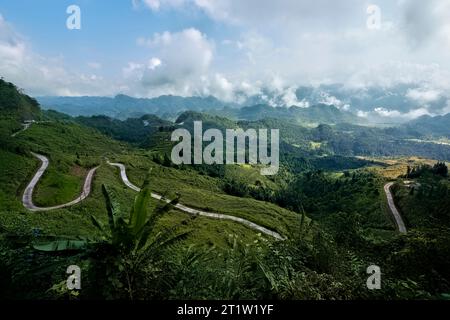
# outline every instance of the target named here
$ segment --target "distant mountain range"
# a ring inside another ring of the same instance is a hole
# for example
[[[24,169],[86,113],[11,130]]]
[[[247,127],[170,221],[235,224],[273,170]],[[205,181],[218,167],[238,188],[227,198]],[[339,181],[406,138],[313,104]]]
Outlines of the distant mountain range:
[[[146,115],[139,118],[129,118],[125,120],[120,120],[101,115],[88,117],[80,116],[75,118],[75,121],[86,126],[92,127],[109,136],[117,140],[126,140],[133,143],[137,143],[143,141],[149,136],[157,132],[160,127],[167,127],[173,124],[172,123],[161,119],[154,115]]]
[[[213,97],[195,97],[163,96],[149,99],[143,98],[134,98],[123,95],[119,95],[113,98],[105,97],[43,97],[37,98],[44,109],[49,109],[75,116],[82,116],[103,115],[122,120],[130,118],[138,118],[147,114],[151,114],[167,120],[174,120],[185,111],[193,111],[202,112],[238,120],[256,120],[266,118],[272,118],[289,119],[304,125],[316,125],[321,123],[332,124],[345,122],[359,124],[366,123],[363,119],[347,111],[339,109],[333,105],[319,104],[304,108],[295,106],[289,107],[272,107],[265,103],[247,107],[241,107],[237,104],[225,103]]]
[[[388,110],[395,110],[401,113],[407,113],[412,110],[426,106],[428,111],[432,114],[441,114],[450,99],[450,95],[448,93],[414,84],[403,84],[387,87],[376,86],[366,87],[351,87],[340,84],[330,84],[313,87],[311,86],[302,86],[297,88],[293,95],[297,101],[293,101],[292,97],[286,101],[284,92],[276,92],[269,90],[263,90],[260,94],[250,97],[244,101],[243,105],[268,104],[275,106],[289,106],[293,104],[300,106],[308,106],[320,104],[334,105],[338,108],[355,113],[362,112],[372,112],[370,115],[372,122],[387,121],[385,120],[398,121],[401,119],[383,119],[374,109],[381,108]]]
[[[348,122],[358,124],[392,125],[406,122],[421,114],[437,115],[444,114],[445,107],[450,100],[450,96],[432,89],[421,88],[417,85],[398,85],[387,88],[382,87],[352,88],[338,84],[313,87],[299,87],[287,95],[286,91],[264,89],[258,94],[240,99],[240,103],[224,102],[212,96],[204,97],[184,97],[168,95],[152,98],[135,98],[121,94],[114,97],[38,97],[37,99],[44,109],[52,109],[74,116],[81,116],[104,115],[118,119],[138,118],[146,114],[152,114],[168,120],[175,120],[180,113],[188,111],[206,112],[235,119],[255,120],[264,117],[294,118],[298,123],[332,123]]]
[[[11,83],[0,81],[0,118],[14,118],[18,121],[34,119],[48,119],[52,121],[76,122],[85,126],[92,127],[116,139],[128,141],[143,146],[149,144],[149,137],[165,136],[176,127],[191,127],[194,120],[204,121],[204,128],[233,128],[238,127],[249,128],[279,128],[284,145],[283,149],[300,148],[301,152],[335,154],[343,156],[368,155],[378,156],[401,155],[414,155],[449,160],[450,156],[448,141],[450,137],[450,114],[435,117],[423,116],[405,124],[384,128],[360,125],[360,117],[331,105],[319,104],[304,108],[293,106],[289,108],[283,107],[274,107],[264,104],[238,108],[234,106],[224,105],[216,98],[186,98],[167,96],[151,99],[137,99],[125,96],[118,96],[114,98],[55,98],[61,102],[70,102],[71,107],[77,107],[89,113],[86,100],[101,113],[105,102],[114,101],[119,111],[125,114],[130,110],[124,110],[123,105],[142,108],[136,113],[149,112],[170,112],[177,115],[174,123],[153,114],[149,114],[137,117],[128,117],[125,121],[106,115],[71,117],[57,111],[41,111],[36,100],[22,93]],[[311,148],[311,141],[321,147]],[[198,108],[207,111],[198,112]]]
[[[130,118],[137,118],[147,114],[152,114],[167,119],[174,119],[180,113],[184,111],[205,111],[213,109],[220,109],[226,106],[232,106],[232,104],[224,103],[213,97],[184,97],[167,95],[154,98],[135,98],[124,95],[118,95],[112,98],[110,97],[90,97],[86,96],[80,97],[37,97],[43,109],[51,109],[74,116],[81,116],[104,115],[123,120]]]
[[[423,136],[433,136],[438,137],[442,136],[450,139],[450,113],[445,115],[432,117],[430,116],[423,116],[411,121],[403,126],[408,130],[416,132]]]
[[[252,106],[237,109],[235,108],[226,108],[219,110],[213,110],[206,112],[208,113],[237,120],[245,120],[252,121],[270,118],[288,120],[290,120],[298,124],[309,126],[315,126],[319,124],[331,124],[344,123],[363,124],[367,122],[348,111],[341,110],[333,105],[318,104],[306,108],[294,106],[290,107],[272,107],[266,104],[260,104]]]
[[[288,118],[278,117],[266,117],[262,116],[258,119],[241,121],[214,115],[189,111],[181,114],[176,121],[177,125],[185,128],[193,132],[193,121],[202,121],[204,130],[211,128],[216,128],[220,130],[239,127],[245,129],[254,128],[264,128],[279,129],[281,142],[280,149],[284,152],[305,156],[306,154],[319,156],[328,155],[336,155],[348,157],[359,156],[415,156],[426,157],[436,159],[450,160],[450,146],[445,143],[435,143],[436,139],[450,136],[450,131],[436,131],[429,134],[428,130],[433,128],[428,126],[429,119],[423,118],[418,121],[395,127],[386,128],[365,126],[343,123],[333,125],[321,124],[315,127],[309,127],[302,126]],[[438,118],[441,130],[445,124],[450,125],[450,116]],[[313,107],[304,110],[317,108]]]

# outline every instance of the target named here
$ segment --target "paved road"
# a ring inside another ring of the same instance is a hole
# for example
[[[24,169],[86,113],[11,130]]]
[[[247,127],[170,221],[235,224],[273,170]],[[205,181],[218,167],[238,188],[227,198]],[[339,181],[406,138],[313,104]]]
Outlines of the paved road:
[[[32,211],[46,211],[58,209],[74,205],[82,201],[90,195],[92,182],[95,172],[98,167],[92,168],[88,173],[86,177],[81,195],[73,201],[60,205],[49,207],[39,207],[35,206],[32,200],[33,190],[47,168],[49,163],[48,158],[42,155],[31,152],[35,156],[43,163],[25,189],[22,199],[23,206]],[[279,240],[283,240],[286,239],[278,233],[270,230],[255,223],[239,217],[216,213],[207,212],[191,208],[179,203],[174,206],[180,210],[193,215],[198,215],[221,220],[229,220],[237,222],[247,226],[255,230],[271,236]],[[406,233],[407,231],[402,218],[395,205],[390,188],[393,184],[393,182],[389,182],[384,186],[389,208],[396,222],[400,233]],[[121,178],[125,185],[138,192],[141,189],[130,182],[126,174],[126,169],[124,165],[120,163],[112,163],[108,162],[108,164],[118,167],[120,171]],[[164,199],[159,194],[151,193],[152,197],[159,200],[170,202],[170,200]]]
[[[193,215],[197,215],[217,219],[234,221],[242,224],[250,228],[275,238],[278,240],[285,240],[279,233],[272,231],[257,224],[242,218],[237,217],[223,214],[206,212],[188,207],[179,203],[174,206],[180,210],[188,213]],[[126,173],[126,169],[124,165],[120,163],[110,163],[108,160],[108,164],[118,167],[120,171],[121,178],[125,185],[134,190],[138,192],[140,191],[140,188],[131,183],[128,179]],[[165,201],[169,204],[170,200],[164,199],[159,195],[151,192],[151,196],[156,199]]]
[[[88,173],[86,177],[81,195],[73,201],[60,205],[49,207],[38,207],[33,203],[32,198],[33,192],[35,187],[47,168],[49,164],[48,158],[42,155],[33,152],[31,153],[43,163],[25,189],[22,199],[23,206],[31,211],[46,211],[58,209],[74,205],[80,202],[89,196],[91,189],[92,180],[96,170],[98,167],[91,169]],[[257,224],[242,218],[223,214],[206,212],[188,207],[179,203],[174,206],[180,210],[193,215],[198,215],[216,219],[235,221],[262,233],[269,235],[279,240],[285,240],[279,233],[272,231]],[[120,172],[121,178],[125,185],[139,193],[140,188],[131,183],[128,179],[124,165],[119,163],[107,163],[120,168]],[[170,201],[155,193],[151,193],[151,196],[156,199],[169,203]]]
[[[71,202],[55,206],[49,207],[38,207],[33,204],[32,197],[34,189],[36,185],[44,173],[48,166],[49,162],[48,158],[42,155],[38,154],[32,152],[32,154],[40,160],[41,160],[42,164],[26,188],[23,195],[22,200],[24,207],[32,211],[46,211],[58,209],[66,207],[71,206],[80,202],[89,196],[91,189],[91,185],[93,177],[95,172],[98,167],[91,169],[88,173],[86,177],[81,195],[77,198]]]
[[[391,186],[395,183],[393,182],[389,182],[384,186],[384,190],[386,194],[387,199],[390,210],[395,220],[398,227],[399,232],[402,233],[406,233],[407,231],[404,223],[402,218],[395,205],[392,194],[390,190]]]
[[[15,137],[16,136],[20,133],[26,130],[30,127],[32,123],[23,123],[22,125],[23,127],[24,128],[12,134],[11,137]]]

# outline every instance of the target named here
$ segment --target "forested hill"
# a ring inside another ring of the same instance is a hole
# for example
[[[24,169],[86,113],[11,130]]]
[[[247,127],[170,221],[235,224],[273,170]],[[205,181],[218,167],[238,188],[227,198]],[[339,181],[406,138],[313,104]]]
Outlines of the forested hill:
[[[407,130],[418,133],[424,136],[429,135],[427,136],[444,137],[450,139],[450,113],[445,115],[432,117],[427,115],[423,116],[412,121],[406,124],[405,126]]]
[[[417,156],[450,161],[450,145],[421,141],[427,137],[418,133],[412,135],[402,128],[382,128],[343,124],[330,125],[326,124],[321,124],[316,127],[310,127],[304,126],[290,119],[268,118],[251,121],[245,120],[232,120],[220,116],[195,112],[183,112],[176,121],[177,124],[193,131],[193,121],[202,121],[204,130],[210,128],[217,128],[221,129],[241,127],[245,129],[252,128],[280,129],[280,140],[294,147],[290,154],[296,150],[302,150],[312,155],[321,157],[335,155],[350,157],[357,156]]]
[[[346,157],[363,156],[417,156],[426,157],[438,160],[450,160],[450,146],[443,143],[431,143],[425,140],[427,136],[417,131],[403,127],[391,128],[381,128],[361,126],[341,123],[335,125],[321,124],[316,127],[309,127],[287,118],[266,118],[255,120],[233,120],[229,118],[209,113],[201,113],[193,111],[186,111],[179,115],[175,123],[161,119],[153,115],[148,115],[138,118],[130,118],[124,121],[104,116],[80,117],[72,119],[81,124],[95,128],[105,134],[116,139],[126,141],[143,146],[148,146],[150,136],[159,137],[165,140],[170,140],[170,132],[179,127],[188,128],[192,133],[194,121],[201,121],[203,129],[216,128],[222,130],[234,128],[256,128],[279,129],[281,142],[290,146],[289,153],[296,151],[303,155],[307,154],[320,157],[337,155]]]
[[[207,112],[212,114],[239,120],[259,120],[267,118],[272,118],[290,120],[303,125],[331,124],[346,123],[363,124],[363,120],[350,112],[338,109],[338,108],[332,105],[319,104],[304,108],[295,106],[287,107],[274,107],[264,104],[259,104],[257,105],[244,107],[239,109],[233,108],[225,108],[221,110],[211,110]]]
[[[40,108],[38,103],[35,99],[28,96],[24,94],[13,84],[0,79],[0,118],[13,118],[20,121],[37,119],[40,114]]]
[[[220,109],[229,105],[213,97],[184,97],[168,95],[152,98],[136,98],[121,94],[114,97],[91,97],[87,96],[79,97],[37,97],[44,109],[51,109],[68,114],[72,116],[81,116],[104,115],[123,120],[130,118],[138,118],[147,114],[152,114],[169,119],[174,119],[181,112],[188,110],[194,110],[199,111],[213,109]]]
[[[97,116],[87,117],[81,116],[74,119],[81,124],[94,128],[106,135],[118,140],[128,141],[132,143],[139,143],[145,140],[146,138],[155,133],[163,127],[167,127],[172,125],[170,121],[163,120],[154,115],[146,115],[139,118],[129,118],[123,121],[102,115]]]
[[[259,120],[265,118],[290,119],[304,125],[347,123],[362,124],[364,120],[350,112],[340,109],[333,105],[317,104],[307,108],[303,108],[295,106],[285,107],[275,107],[265,104],[248,105],[244,106],[221,101],[214,97],[194,97],[162,96],[155,98],[136,98],[124,95],[118,95],[113,98],[107,97],[39,97],[38,99],[44,109],[51,109],[74,116],[84,116],[103,115],[122,120],[129,118],[138,118],[146,114],[152,114],[165,119],[174,120],[183,112],[188,111],[204,112],[237,120]]]

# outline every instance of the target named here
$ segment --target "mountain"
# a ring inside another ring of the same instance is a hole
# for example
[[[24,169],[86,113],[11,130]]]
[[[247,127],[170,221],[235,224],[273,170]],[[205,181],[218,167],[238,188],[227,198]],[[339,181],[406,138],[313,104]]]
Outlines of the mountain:
[[[181,112],[189,110],[200,111],[215,109],[219,109],[231,105],[220,101],[212,96],[206,97],[184,97],[168,95],[162,96],[155,98],[136,98],[121,94],[112,98],[108,97],[90,97],[86,96],[80,97],[38,97],[38,101],[42,105],[43,109],[51,109],[68,114],[72,116],[81,116],[104,115],[115,118],[124,120],[128,118],[137,118],[146,114],[153,114],[168,119],[174,119]]]
[[[271,106],[282,107],[294,105],[302,107],[322,104],[333,105],[339,109],[353,113],[368,123],[383,125],[388,125],[404,123],[410,120],[410,111],[420,109],[426,105],[429,114],[442,114],[450,97],[448,93],[426,87],[420,84],[409,83],[387,86],[350,86],[342,84],[330,84],[315,86],[300,86],[295,89],[284,90],[265,88],[258,94],[248,97],[243,97],[241,105],[246,106],[250,105],[267,104]]]
[[[445,105],[449,97],[444,93],[439,94],[433,90],[424,88],[418,84],[402,84],[386,87],[379,86],[359,87],[351,87],[341,84],[331,84],[314,87],[299,87],[295,92],[297,100],[308,102],[310,105],[319,103],[334,104],[338,107],[342,107],[347,106],[348,110],[355,113],[359,110],[368,112],[372,112],[376,108],[382,108],[390,110],[396,110],[402,113],[406,113],[410,110],[420,108],[426,103],[431,113],[439,113]]]
[[[361,124],[370,124],[386,126],[407,123],[411,118],[410,111],[421,109],[426,104],[429,114],[443,114],[447,102],[450,97],[444,92],[422,87],[418,84],[403,84],[387,87],[376,86],[364,87],[351,87],[341,84],[330,84],[317,86],[300,86],[295,89],[278,90],[267,88],[262,88],[260,93],[249,96],[242,95],[238,97],[239,103],[225,102],[211,96],[207,97],[184,97],[168,95],[152,98],[135,98],[121,94],[114,97],[39,97],[38,100],[44,109],[52,109],[75,116],[104,115],[118,119],[137,118],[145,114],[153,114],[168,120],[175,120],[179,114],[185,111],[207,112],[235,119],[242,119],[253,120],[268,117],[286,118],[293,117],[300,123],[306,124],[311,123],[315,124],[324,123],[331,124],[345,122]]]
[[[236,104],[223,102],[211,96],[207,97],[194,97],[162,96],[155,98],[135,98],[124,95],[118,95],[113,98],[105,97],[41,97],[37,99],[45,109],[51,109],[74,116],[82,116],[103,115],[122,120],[130,118],[138,118],[146,114],[152,114],[164,119],[175,120],[180,113],[187,111],[207,112],[211,114],[238,120],[256,120],[266,118],[293,119],[298,123],[309,125],[316,125],[321,123],[332,124],[345,122],[352,123],[363,123],[363,119],[349,112],[340,109],[333,105],[321,104],[314,105],[308,108],[303,108],[295,106],[283,107],[274,107],[267,104],[259,104],[243,107]]]
[[[415,188],[408,188],[400,178],[391,188],[395,202],[407,225],[408,234],[399,234],[390,217],[383,188],[387,182],[386,173],[401,178],[413,164],[409,159],[377,159],[373,161],[358,159],[351,155],[386,155],[411,154],[442,158],[450,154],[450,146],[412,141],[402,142],[402,129],[364,127],[346,123],[322,124],[315,127],[305,127],[298,124],[307,116],[317,122],[331,121],[334,116],[346,120],[341,110],[328,106],[314,106],[308,109],[294,108],[277,108],[261,105],[240,109],[236,119],[192,111],[184,111],[174,124],[151,114],[122,121],[108,116],[72,117],[53,111],[42,112],[41,118],[12,138],[9,128],[21,124],[11,114],[22,118],[39,113],[38,104],[9,83],[0,83],[0,160],[2,171],[0,180],[0,299],[87,300],[204,299],[296,300],[327,299],[339,300],[384,299],[445,299],[449,291],[450,271],[449,203],[450,179],[434,169],[447,167],[441,163],[413,168]],[[191,128],[195,120],[202,120],[205,128],[280,128],[280,172],[277,176],[261,177],[258,165],[176,165],[164,153],[174,127]],[[23,205],[24,189],[33,179],[41,163],[31,152],[45,155],[49,162],[33,192],[32,199],[38,206],[47,207],[69,202],[80,195],[87,173],[96,168],[89,195],[80,203],[58,209],[29,212]],[[388,275],[380,290],[367,290],[360,285],[366,283],[365,267],[378,260]],[[75,264],[83,267],[83,289],[74,295],[66,290],[66,266]],[[148,209],[151,214],[139,236],[126,232],[129,213],[138,210],[144,218]],[[413,123],[419,128],[430,126],[436,121],[444,129],[448,117],[429,119],[425,117]],[[262,231],[262,227],[285,236],[289,241],[278,241]],[[177,201],[171,204],[151,198],[151,191]],[[124,164],[129,182],[125,185],[124,175],[109,162]],[[123,141],[136,142],[145,137],[152,139],[147,147]],[[132,97],[120,96],[121,103],[136,102]],[[139,195],[130,187],[130,183],[145,189]],[[198,210],[221,214],[221,216],[198,214]],[[237,110],[224,107],[225,112],[232,114]],[[103,104],[101,98],[91,103]]]
[[[40,115],[40,110],[38,102],[34,99],[24,94],[13,84],[0,79],[0,116],[3,118],[14,118],[20,121],[37,119]]]
[[[255,120],[231,120],[226,117],[204,113],[192,112],[185,112],[179,116],[176,123],[192,132],[193,128],[193,121],[202,121],[204,130],[211,128],[217,128],[221,130],[240,127],[245,130],[250,128],[257,129],[261,128],[274,129],[279,129],[280,135],[280,150],[291,155],[298,155],[309,158],[321,158],[325,156],[331,158],[336,156],[343,157],[368,156],[375,157],[398,156],[418,156],[426,158],[439,159],[450,161],[450,145],[431,143],[425,140],[425,136],[419,134],[413,135],[402,127],[387,128],[371,127],[345,123],[328,124],[322,123],[317,126],[305,126],[295,120],[296,113],[304,109],[291,111],[285,108],[274,108],[261,105],[242,109],[252,110],[252,116],[260,112],[260,120],[255,115]],[[278,112],[285,117],[267,117]],[[279,109],[271,113],[270,109]],[[315,107],[306,108],[314,111]],[[331,109],[331,114],[334,114],[335,110]],[[319,116],[324,114],[318,111]],[[316,110],[311,113],[316,115]],[[348,157],[347,162],[351,163]]]
[[[101,115],[97,116],[87,117],[81,116],[74,119],[79,123],[94,128],[106,135],[118,140],[127,141],[133,143],[141,143],[149,136],[157,132],[162,127],[166,127],[172,125],[172,123],[161,119],[154,115],[146,115],[139,118],[129,118],[126,120],[120,120]]]
[[[208,113],[237,120],[245,120],[252,121],[271,118],[278,119],[289,120],[301,125],[310,126],[315,126],[319,124],[332,124],[345,123],[364,124],[364,120],[351,113],[340,109],[332,105],[319,104],[304,108],[295,106],[287,107],[273,107],[266,104],[259,104],[252,106],[244,107],[239,109],[233,108],[226,108],[219,110],[215,110],[207,111]]]
[[[450,113],[440,116],[435,116],[433,117],[426,115],[418,118],[405,124],[404,126],[407,130],[414,131],[418,133],[423,136],[445,137],[450,139]]]

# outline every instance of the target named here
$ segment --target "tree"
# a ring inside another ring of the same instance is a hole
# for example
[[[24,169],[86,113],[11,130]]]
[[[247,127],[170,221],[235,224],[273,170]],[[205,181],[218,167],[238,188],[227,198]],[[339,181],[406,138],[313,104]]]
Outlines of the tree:
[[[445,163],[446,162],[438,162],[433,166],[432,171],[434,174],[439,175],[443,177],[447,177],[448,175],[448,168]]]
[[[409,177],[411,173],[411,168],[408,164],[407,169],[406,178],[410,178]]]

